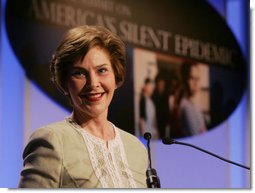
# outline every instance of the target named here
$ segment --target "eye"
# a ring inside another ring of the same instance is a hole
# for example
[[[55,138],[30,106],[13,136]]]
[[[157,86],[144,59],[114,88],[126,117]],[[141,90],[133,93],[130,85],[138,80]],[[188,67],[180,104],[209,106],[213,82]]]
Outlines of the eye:
[[[83,70],[79,69],[72,69],[71,72],[71,76],[73,76],[77,78],[84,78],[85,76],[85,72]]]
[[[98,69],[99,74],[103,74],[108,71],[107,70],[106,68],[105,68],[102,68]]]

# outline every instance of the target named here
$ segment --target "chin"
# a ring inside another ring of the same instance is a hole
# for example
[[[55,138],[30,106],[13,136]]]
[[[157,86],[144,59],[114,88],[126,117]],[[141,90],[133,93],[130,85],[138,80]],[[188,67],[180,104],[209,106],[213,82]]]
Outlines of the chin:
[[[97,117],[103,114],[108,111],[108,108],[94,108],[90,109],[92,108],[88,109],[87,108],[83,110],[84,113],[91,117]]]

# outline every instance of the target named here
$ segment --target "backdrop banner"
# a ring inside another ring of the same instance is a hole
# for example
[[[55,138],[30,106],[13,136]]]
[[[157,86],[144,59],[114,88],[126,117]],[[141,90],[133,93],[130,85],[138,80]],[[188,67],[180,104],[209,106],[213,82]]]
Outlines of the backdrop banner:
[[[211,130],[228,118],[235,109],[240,101],[246,85],[246,65],[239,46],[234,36],[223,18],[204,0],[192,0],[188,1],[174,0],[163,0],[159,2],[154,0],[27,0],[18,1],[14,0],[8,0],[6,8],[6,25],[9,39],[15,54],[25,70],[28,78],[35,82],[48,96],[67,109],[71,109],[69,102],[54,86],[50,80],[49,62],[63,34],[67,29],[80,25],[101,25],[119,35],[126,44],[127,56],[127,69],[126,80],[123,86],[117,90],[109,111],[109,119],[119,127],[138,136],[147,131],[151,132],[155,139],[167,136],[178,138],[191,136]]]

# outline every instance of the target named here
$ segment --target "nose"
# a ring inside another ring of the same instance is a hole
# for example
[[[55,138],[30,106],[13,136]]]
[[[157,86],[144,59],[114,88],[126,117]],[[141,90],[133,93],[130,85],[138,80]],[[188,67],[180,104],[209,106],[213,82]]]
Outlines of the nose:
[[[90,75],[87,77],[87,81],[85,86],[88,88],[92,89],[95,88],[99,87],[99,80],[97,75],[95,75],[97,74],[92,72],[88,74]]]

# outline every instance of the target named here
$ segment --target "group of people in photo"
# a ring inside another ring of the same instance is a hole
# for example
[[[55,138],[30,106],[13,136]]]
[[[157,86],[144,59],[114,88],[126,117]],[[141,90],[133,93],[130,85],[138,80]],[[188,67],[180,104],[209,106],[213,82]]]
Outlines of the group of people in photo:
[[[139,124],[140,134],[142,135],[146,132],[152,133],[153,138],[156,139],[167,137],[179,138],[183,137],[192,136],[197,134],[204,133],[207,129],[206,122],[203,113],[196,105],[195,101],[201,90],[200,81],[200,71],[198,63],[192,62],[183,62],[174,74],[169,74],[170,77],[166,77],[160,70],[154,80],[150,78],[145,78],[139,102]]]

